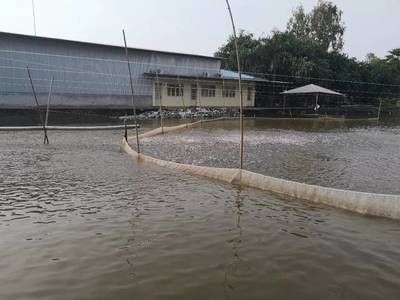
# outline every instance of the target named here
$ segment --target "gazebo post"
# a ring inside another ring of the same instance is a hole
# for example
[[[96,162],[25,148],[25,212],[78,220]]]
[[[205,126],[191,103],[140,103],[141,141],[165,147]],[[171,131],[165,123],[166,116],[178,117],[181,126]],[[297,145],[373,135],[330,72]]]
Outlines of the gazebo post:
[[[318,109],[318,105],[319,95],[317,92],[316,96],[315,111],[316,113]]]

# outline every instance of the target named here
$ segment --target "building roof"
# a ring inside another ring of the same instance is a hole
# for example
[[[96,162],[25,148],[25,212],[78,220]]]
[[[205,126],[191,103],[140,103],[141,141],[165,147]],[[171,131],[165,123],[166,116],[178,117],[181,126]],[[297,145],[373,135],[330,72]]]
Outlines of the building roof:
[[[305,86],[286,91],[281,94],[283,94],[287,95],[306,94],[319,94],[332,95],[343,96],[345,95],[319,86],[317,85],[311,84]]]
[[[167,73],[158,73],[159,78],[181,79],[182,80],[188,79],[191,80],[195,80],[200,79],[198,80],[219,81],[237,81],[239,78],[239,74],[236,72],[222,69],[219,73],[215,74],[209,74],[205,73],[199,76],[193,75],[182,75]],[[242,80],[245,82],[259,82],[282,83],[287,83],[285,82],[272,81],[265,79],[259,78],[248,75],[242,75]],[[147,72],[143,75],[150,77],[156,77],[156,72]]]
[[[91,42],[72,40],[64,39],[30,35],[5,32],[0,31],[0,35],[7,35],[16,37],[36,39],[36,40],[40,40],[55,41],[71,43],[87,45],[99,46],[117,48],[124,49],[124,47],[118,45],[104,44]],[[137,48],[128,47],[128,49],[133,50],[147,52],[152,52],[164,54],[169,54],[187,56],[209,59],[217,60],[221,61],[221,58],[210,56],[195,54],[183,53],[149,49]]]

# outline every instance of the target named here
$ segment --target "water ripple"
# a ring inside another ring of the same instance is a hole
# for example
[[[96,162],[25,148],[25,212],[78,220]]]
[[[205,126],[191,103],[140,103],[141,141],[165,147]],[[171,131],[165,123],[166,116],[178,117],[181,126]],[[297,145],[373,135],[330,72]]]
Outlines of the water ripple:
[[[39,132],[0,133],[0,299],[267,299],[397,299],[400,274],[399,252],[400,246],[398,222],[363,217],[307,202],[279,199],[262,191],[241,189],[149,165],[137,164],[120,152],[117,145],[123,133],[117,132],[63,133],[50,135],[52,144],[46,147],[41,144],[41,136]],[[367,129],[298,131],[292,129],[263,127],[248,129],[247,166],[265,173],[336,185],[396,191],[398,187],[388,174],[398,176],[398,141],[398,133],[388,128],[369,133]],[[208,165],[235,166],[237,162],[237,132],[225,127],[213,129],[207,127],[142,141],[144,150],[162,157]],[[222,132],[228,135],[220,138]]]

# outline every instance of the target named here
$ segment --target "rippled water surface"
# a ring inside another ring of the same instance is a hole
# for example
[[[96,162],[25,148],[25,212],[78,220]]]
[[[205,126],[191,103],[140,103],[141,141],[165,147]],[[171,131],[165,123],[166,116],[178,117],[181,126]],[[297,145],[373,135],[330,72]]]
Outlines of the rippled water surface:
[[[394,221],[365,217],[305,202],[281,200],[262,191],[243,189],[135,162],[119,151],[120,131],[103,132],[50,132],[51,146],[42,146],[39,132],[0,132],[0,299],[398,299],[400,288],[400,224]],[[313,128],[288,128],[266,124],[253,124],[247,136],[246,168],[276,176],[335,186],[395,193],[399,193],[399,127],[375,127],[327,128],[320,124]],[[144,151],[168,158],[202,164],[228,165],[236,163],[237,133],[234,124],[223,123],[144,141]]]
[[[366,192],[400,194],[400,126],[386,126],[378,127],[373,123],[347,123],[341,122],[312,120],[294,121],[270,121],[258,120],[245,122],[245,152],[244,165],[245,169],[272,176],[311,184]],[[149,154],[169,160],[191,164],[224,167],[237,167],[239,160],[239,133],[237,121],[223,121],[210,123],[191,129],[145,139],[145,150]]]

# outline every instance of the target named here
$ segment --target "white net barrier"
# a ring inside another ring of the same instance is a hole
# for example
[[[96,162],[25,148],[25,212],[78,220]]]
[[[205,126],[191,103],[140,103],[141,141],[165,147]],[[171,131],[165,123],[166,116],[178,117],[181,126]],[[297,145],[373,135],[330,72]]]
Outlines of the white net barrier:
[[[305,200],[323,204],[365,215],[389,218],[394,219],[400,219],[400,195],[389,195],[350,191],[311,185],[272,177],[248,171],[231,168],[219,168],[191,165],[162,160],[143,154],[138,154],[135,150],[131,148],[127,141],[123,140],[120,148],[133,158],[160,166],[175,170],[181,171],[187,174],[201,176],[206,178],[213,179],[232,184],[260,189],[281,196],[279,197]],[[170,127],[164,127],[164,133],[193,127],[203,122],[216,121],[215,120],[206,120]],[[161,128],[157,128],[140,135],[140,138],[150,137],[162,134]]]

